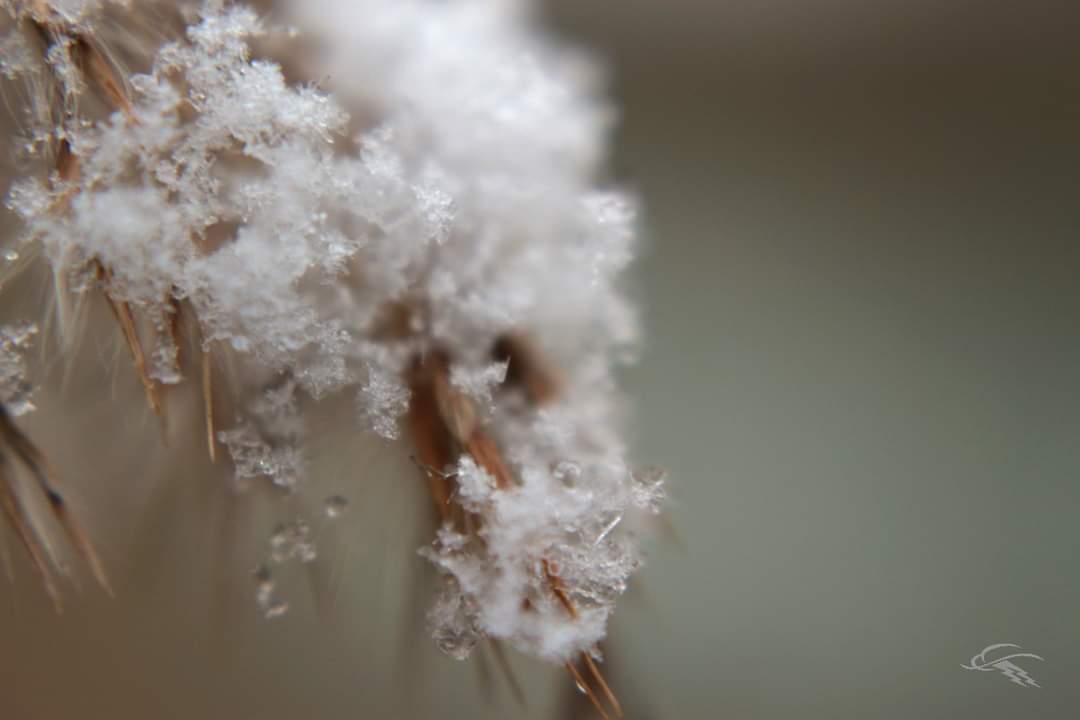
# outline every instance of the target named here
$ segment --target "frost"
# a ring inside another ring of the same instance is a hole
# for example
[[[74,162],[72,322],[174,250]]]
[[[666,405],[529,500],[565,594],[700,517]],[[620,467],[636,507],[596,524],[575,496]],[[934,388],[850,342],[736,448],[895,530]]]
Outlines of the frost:
[[[427,614],[427,619],[434,639],[438,648],[455,659],[462,660],[467,659],[482,637],[475,624],[476,610],[468,597],[463,594],[455,581],[449,577],[444,579]]]
[[[472,512],[482,512],[486,503],[491,500],[496,488],[495,480],[488,472],[478,465],[474,459],[467,455],[462,455],[458,462],[458,466],[454,476],[456,480],[457,492],[457,498],[464,508]]]
[[[11,415],[18,416],[35,409],[32,400],[33,387],[29,381],[26,373],[25,354],[37,332],[37,327],[30,322],[12,326],[0,326],[0,403]]]
[[[276,584],[273,578],[272,571],[268,565],[263,564],[256,568],[253,575],[256,585],[255,598],[258,606],[266,619],[274,619],[282,616],[288,612],[289,604],[278,596],[276,590]]]
[[[239,486],[243,487],[251,481],[260,478],[268,479],[275,486],[288,493],[295,492],[305,476],[305,463],[302,448],[304,434],[303,417],[299,411],[295,393],[297,388],[295,381],[287,379],[278,386],[267,389],[251,404],[246,418],[238,427],[218,433],[218,438],[228,449],[233,460],[235,477]]]
[[[317,557],[317,552],[313,541],[310,527],[302,520],[295,520],[289,523],[279,524],[273,532],[269,540],[270,557],[276,563],[282,563],[292,559],[297,559],[305,563],[313,562]]]
[[[471,368],[459,366],[451,370],[451,382],[461,391],[486,405],[491,401],[492,391],[506,380],[508,366],[508,362],[498,362],[476,368]]]
[[[398,418],[407,411],[410,393],[398,374],[391,374],[378,367],[373,367],[369,370],[367,382],[360,388],[360,402],[362,413],[371,429],[377,434],[386,439],[396,439],[399,434]]]
[[[0,38],[0,71],[7,79],[15,79],[32,71],[36,64],[31,46],[23,34],[18,31],[11,31]]]
[[[666,498],[666,492],[664,484],[666,480],[666,472],[660,468],[648,467],[631,472],[633,500],[635,505],[654,514],[660,512]]]

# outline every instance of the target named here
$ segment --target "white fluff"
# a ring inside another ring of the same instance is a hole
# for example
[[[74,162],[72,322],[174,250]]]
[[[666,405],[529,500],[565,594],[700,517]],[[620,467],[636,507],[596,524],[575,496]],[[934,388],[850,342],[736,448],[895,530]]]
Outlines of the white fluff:
[[[618,277],[633,256],[635,201],[617,189],[596,187],[612,115],[590,62],[537,34],[528,5],[507,0],[304,0],[282,8],[319,52],[311,61],[329,78],[318,87],[288,85],[276,63],[252,58],[249,42],[264,32],[255,14],[242,7],[209,2],[181,39],[158,50],[151,73],[132,79],[135,121],[117,112],[104,124],[63,128],[82,164],[76,192],[55,183],[23,181],[8,198],[27,225],[27,240],[40,240],[52,262],[74,270],[96,257],[114,274],[112,292],[153,317],[166,297],[191,301],[207,340],[221,341],[268,373],[284,373],[313,398],[351,387],[368,429],[392,439],[410,398],[403,371],[412,355],[439,347],[454,357],[453,384],[478,402],[518,484],[504,491],[467,455],[455,467],[459,503],[483,519],[479,546],[445,528],[426,554],[448,577],[431,614],[434,635],[450,653],[463,657],[481,634],[502,638],[528,652],[560,662],[600,641],[615,599],[640,561],[633,542],[615,530],[625,513],[654,503],[659,485],[644,493],[634,479],[619,432],[613,365],[637,340],[635,313],[618,288]],[[524,328],[565,373],[561,398],[541,409],[528,409],[514,393],[496,392],[507,372],[489,353],[501,334]],[[274,481],[291,489],[303,470],[302,431],[256,432],[252,423],[222,433],[243,477],[275,468]],[[410,307],[408,334],[395,339],[381,332],[387,307]],[[578,613],[573,618],[552,592],[543,562],[556,569]],[[367,123],[355,138],[345,138],[351,114]],[[171,378],[167,347],[154,377]],[[61,194],[71,199],[68,212],[54,212]],[[289,383],[286,416],[297,412]],[[208,244],[220,231],[228,236],[218,247]]]

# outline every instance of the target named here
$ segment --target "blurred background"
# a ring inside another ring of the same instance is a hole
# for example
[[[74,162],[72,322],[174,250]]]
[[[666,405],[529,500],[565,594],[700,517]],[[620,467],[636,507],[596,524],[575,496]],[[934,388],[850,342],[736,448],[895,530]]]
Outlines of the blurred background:
[[[615,618],[608,673],[631,718],[1072,718],[1080,714],[1080,349],[1080,7],[1074,2],[783,0],[552,0],[541,8],[551,28],[607,60],[620,113],[612,175],[640,193],[646,207],[647,246],[635,277],[648,339],[640,364],[625,379],[636,404],[635,456],[671,473],[673,529],[650,543],[650,562]],[[72,490],[79,508],[107,502],[120,510],[91,521],[119,578],[119,600],[108,600],[91,588],[56,618],[20,556],[0,598],[0,718],[551,718],[584,717],[566,674],[514,656],[529,706],[520,709],[492,661],[459,663],[442,656],[416,627],[430,595],[425,562],[414,554],[429,528],[413,509],[427,502],[420,486],[401,488],[399,454],[376,446],[320,456],[314,473],[326,490],[352,497],[348,520],[327,526],[318,598],[300,574],[286,581],[292,612],[271,624],[257,617],[247,570],[257,551],[217,552],[231,529],[269,522],[255,510],[232,506],[208,479],[201,453],[174,446],[168,479],[132,460],[131,443],[158,442],[144,418],[116,419],[76,377],[64,398],[70,423],[98,431],[41,441],[68,474],[92,448],[114,475],[147,479],[133,491],[115,482]],[[984,646],[1013,642],[1045,659],[1020,661],[1043,688],[1019,688],[1000,674],[961,669]],[[26,428],[47,438],[60,395],[44,393]]]

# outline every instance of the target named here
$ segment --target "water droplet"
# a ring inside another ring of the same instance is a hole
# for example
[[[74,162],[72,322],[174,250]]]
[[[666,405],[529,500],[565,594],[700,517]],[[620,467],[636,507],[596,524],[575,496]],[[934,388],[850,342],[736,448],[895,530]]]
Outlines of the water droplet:
[[[18,260],[20,256],[18,252],[14,250],[8,250],[4,252],[3,258],[7,262],[12,263]]]
[[[588,695],[588,688],[579,680],[575,679],[575,685],[578,692],[584,695]]]
[[[344,514],[348,507],[348,500],[344,496],[338,495],[333,495],[326,498],[324,505],[324,512],[327,517],[332,519],[337,518]]]

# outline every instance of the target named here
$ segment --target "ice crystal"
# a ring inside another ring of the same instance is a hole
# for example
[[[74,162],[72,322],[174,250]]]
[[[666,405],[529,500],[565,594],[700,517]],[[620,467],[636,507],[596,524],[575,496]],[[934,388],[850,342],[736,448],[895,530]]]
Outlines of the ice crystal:
[[[35,409],[32,400],[33,387],[29,381],[26,372],[25,353],[37,332],[37,327],[30,322],[11,326],[0,326],[0,402],[10,414],[17,416]]]
[[[241,487],[252,480],[262,478],[268,479],[276,487],[288,493],[295,492],[305,477],[305,461],[302,448],[304,433],[303,419],[297,404],[295,380],[287,379],[278,386],[266,389],[250,405],[246,418],[239,426],[219,433],[218,438],[228,449],[233,460],[235,477]]]
[[[300,519],[287,523],[278,524],[269,540],[270,557],[276,563],[283,563],[291,559],[297,559],[304,563],[313,562],[317,557],[317,552],[313,542],[311,530],[307,523]]]
[[[427,614],[427,620],[437,647],[446,654],[456,659],[462,660],[467,658],[478,643],[481,636],[475,624],[476,609],[471,606],[471,600],[463,594],[453,578],[447,577],[443,581]]]
[[[277,595],[275,582],[270,568],[266,565],[259,565],[254,571],[253,576],[256,585],[255,596],[257,605],[266,619],[274,619],[283,616],[289,609],[289,604]]]

